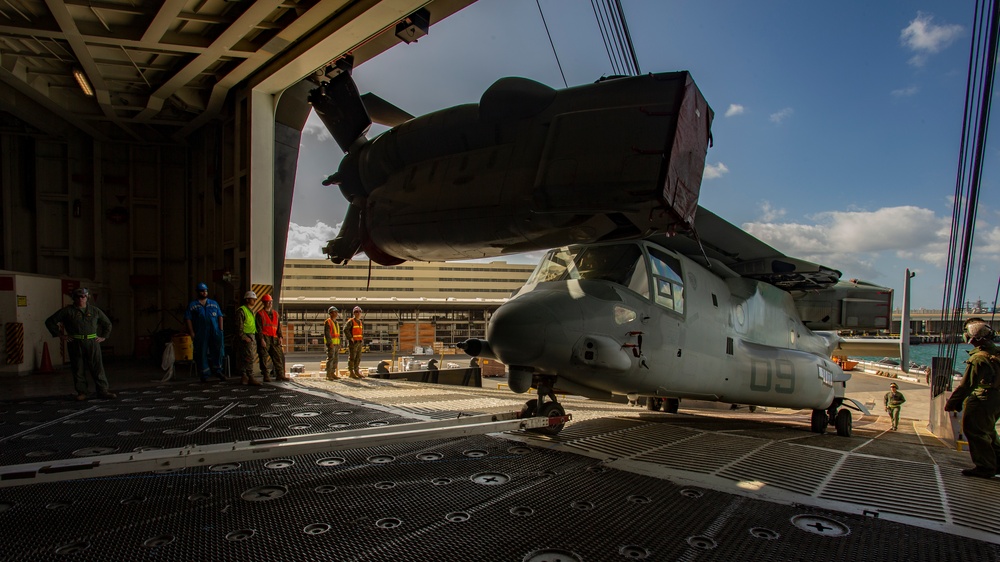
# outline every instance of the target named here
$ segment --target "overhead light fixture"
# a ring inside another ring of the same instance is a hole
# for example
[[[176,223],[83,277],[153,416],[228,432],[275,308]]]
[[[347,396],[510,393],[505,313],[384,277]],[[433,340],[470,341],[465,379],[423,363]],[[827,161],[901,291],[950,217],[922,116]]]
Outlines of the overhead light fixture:
[[[428,34],[430,22],[430,12],[425,8],[421,8],[405,18],[396,25],[395,34],[399,39],[408,44],[414,42]]]
[[[72,70],[72,75],[86,96],[94,96],[94,91],[85,73],[79,67],[74,67]]]

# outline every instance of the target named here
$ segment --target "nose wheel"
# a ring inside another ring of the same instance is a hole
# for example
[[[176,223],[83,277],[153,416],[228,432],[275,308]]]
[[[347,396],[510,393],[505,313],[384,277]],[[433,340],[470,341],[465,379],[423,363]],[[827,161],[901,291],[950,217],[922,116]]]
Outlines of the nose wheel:
[[[536,376],[533,382],[538,394],[538,398],[527,401],[521,411],[521,417],[546,417],[550,418],[567,416],[565,410],[557,400],[553,388],[555,377]],[[565,424],[564,422],[544,427],[531,429],[529,431],[546,435],[556,435],[561,431]],[[549,401],[544,400],[549,397]]]

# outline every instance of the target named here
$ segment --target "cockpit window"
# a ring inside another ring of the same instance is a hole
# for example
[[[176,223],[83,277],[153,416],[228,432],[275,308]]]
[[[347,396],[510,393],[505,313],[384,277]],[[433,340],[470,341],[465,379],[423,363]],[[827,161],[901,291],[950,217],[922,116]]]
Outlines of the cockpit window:
[[[679,260],[655,248],[649,248],[650,256],[650,263],[656,294],[655,299],[656,303],[676,312],[684,314],[684,307],[683,278],[681,274],[681,268]]]
[[[549,251],[538,265],[525,286],[532,287],[537,283],[575,279],[603,280],[622,285],[647,297],[649,293],[646,268],[641,248],[636,244],[615,244],[596,246],[576,246],[559,248]]]

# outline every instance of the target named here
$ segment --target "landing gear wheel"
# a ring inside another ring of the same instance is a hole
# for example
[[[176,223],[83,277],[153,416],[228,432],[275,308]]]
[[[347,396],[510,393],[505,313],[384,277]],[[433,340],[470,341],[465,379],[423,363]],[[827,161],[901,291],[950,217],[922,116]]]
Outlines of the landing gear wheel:
[[[846,409],[840,409],[836,416],[835,421],[838,436],[849,437],[852,435],[852,415],[850,411]]]
[[[540,407],[538,411],[538,417],[560,417],[566,415],[563,407],[558,402],[547,402]],[[529,430],[534,432],[546,435],[556,435],[561,431],[565,424],[562,423]]]
[[[749,413],[753,413],[756,411],[757,407],[756,405],[752,405],[748,406]]]
[[[522,408],[520,415],[521,419],[535,416],[537,408],[538,400],[533,398],[532,400],[528,400]]]
[[[829,422],[829,418],[827,412],[824,410],[813,410],[811,420],[811,431],[816,433],[823,434],[826,432],[826,428]]]
[[[663,406],[663,410],[667,413],[675,414],[678,412],[679,408],[680,399],[676,398],[666,398]]]
[[[662,398],[650,397],[646,399],[646,406],[647,410],[652,411],[659,411],[663,406],[664,401]]]

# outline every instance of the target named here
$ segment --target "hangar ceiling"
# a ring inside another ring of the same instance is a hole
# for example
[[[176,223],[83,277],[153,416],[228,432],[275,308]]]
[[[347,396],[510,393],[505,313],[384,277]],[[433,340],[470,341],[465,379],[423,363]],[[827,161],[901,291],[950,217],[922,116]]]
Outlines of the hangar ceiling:
[[[360,22],[350,34],[360,37],[355,49],[356,65],[399,42],[395,26],[415,10],[425,6],[432,14],[431,25],[475,0],[439,0],[432,2],[416,0],[165,0],[158,2],[138,0],[1,0],[0,5],[0,80],[94,138],[154,141],[176,141],[218,115],[230,90],[239,85],[260,83],[289,63],[296,68],[319,69],[341,53],[316,52],[315,47],[350,24]],[[86,95],[74,75],[83,74],[94,92]],[[363,23],[385,21],[387,12],[398,20],[392,25]],[[365,19],[364,15],[379,10],[380,16]],[[30,116],[18,115],[30,123]]]

